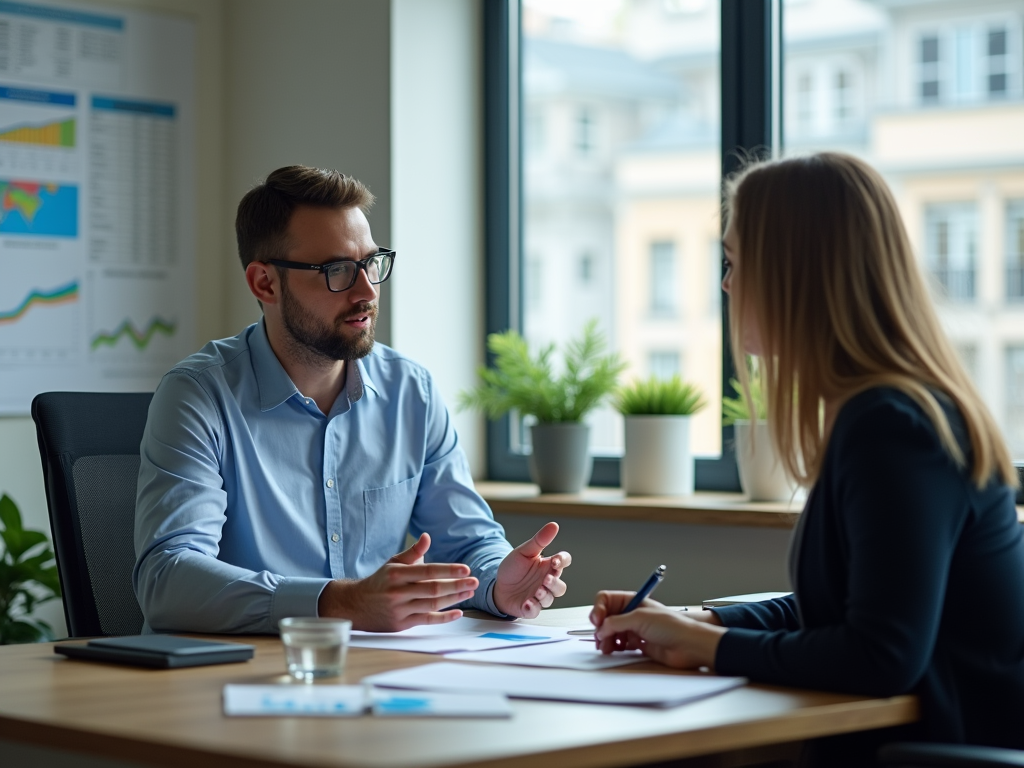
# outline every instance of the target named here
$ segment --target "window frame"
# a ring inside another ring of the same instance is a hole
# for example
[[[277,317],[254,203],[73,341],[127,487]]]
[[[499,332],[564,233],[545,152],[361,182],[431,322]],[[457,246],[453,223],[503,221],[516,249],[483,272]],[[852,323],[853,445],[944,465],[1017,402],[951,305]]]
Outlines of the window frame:
[[[522,98],[520,90],[522,63],[519,29],[519,0],[490,0],[483,4],[483,79],[485,202],[485,318],[487,335],[522,326],[523,310],[522,259],[524,198],[520,163],[523,156]],[[723,180],[739,168],[743,157],[781,147],[782,73],[781,30],[782,0],[721,0],[720,80],[721,84],[721,164]],[[527,481],[529,477],[527,454],[513,450],[514,414],[487,423],[487,478],[504,481]],[[696,459],[695,486],[697,490],[740,491],[731,427],[722,427],[722,456]],[[733,395],[728,381],[734,374],[729,339],[728,298],[721,296],[722,345],[722,391],[719,396]],[[591,485],[620,486],[620,458],[595,455]],[[486,362],[493,363],[493,356],[487,352]]]

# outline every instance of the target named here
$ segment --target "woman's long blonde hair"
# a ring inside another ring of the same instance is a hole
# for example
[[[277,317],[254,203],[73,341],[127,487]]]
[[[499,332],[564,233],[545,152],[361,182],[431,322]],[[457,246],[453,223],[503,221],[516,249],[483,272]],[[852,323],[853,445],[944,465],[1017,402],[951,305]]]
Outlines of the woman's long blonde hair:
[[[996,425],[958,359],[939,322],[891,192],[878,172],[854,157],[837,153],[821,153],[809,156],[756,163],[736,174],[726,185],[725,214],[739,241],[740,263],[731,281],[729,314],[733,355],[739,379],[748,388],[744,349],[744,317],[757,324],[763,352],[760,362],[772,439],[788,472],[801,484],[812,485],[820,474],[831,427],[820,416],[825,401],[839,407],[853,395],[872,387],[889,386],[905,392],[925,410],[950,456],[963,467],[967,460],[934,393],[944,393],[962,414],[971,448],[970,478],[981,488],[996,474],[1013,487],[1018,482],[1010,455]]]

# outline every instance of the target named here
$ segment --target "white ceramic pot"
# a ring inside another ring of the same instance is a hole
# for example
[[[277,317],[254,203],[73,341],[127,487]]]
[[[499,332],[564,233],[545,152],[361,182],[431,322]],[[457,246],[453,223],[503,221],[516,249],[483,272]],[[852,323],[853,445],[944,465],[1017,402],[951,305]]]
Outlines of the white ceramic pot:
[[[770,437],[768,424],[762,421],[756,424],[756,438],[752,446],[751,441],[751,422],[738,420],[734,423],[736,455],[742,488],[750,501],[789,501],[795,497],[796,485],[790,480],[776,454]]]
[[[628,415],[624,417],[625,429],[625,451],[622,462],[622,486],[628,495],[688,495],[694,493],[694,464],[690,449],[690,416],[652,415]]]

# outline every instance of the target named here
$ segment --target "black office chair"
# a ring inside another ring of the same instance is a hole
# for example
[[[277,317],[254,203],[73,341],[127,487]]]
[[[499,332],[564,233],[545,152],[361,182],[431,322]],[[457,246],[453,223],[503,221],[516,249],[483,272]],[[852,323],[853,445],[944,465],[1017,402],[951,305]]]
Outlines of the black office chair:
[[[68,631],[71,637],[126,635],[139,634],[143,625],[143,617],[133,590],[131,575],[135,560],[133,537],[139,450],[152,393],[108,393],[52,392],[35,396],[30,409],[37,428],[52,533]]]
[[[961,745],[904,742],[888,744],[880,749],[878,757],[880,764],[902,768],[1024,768],[1024,751],[997,748]]]

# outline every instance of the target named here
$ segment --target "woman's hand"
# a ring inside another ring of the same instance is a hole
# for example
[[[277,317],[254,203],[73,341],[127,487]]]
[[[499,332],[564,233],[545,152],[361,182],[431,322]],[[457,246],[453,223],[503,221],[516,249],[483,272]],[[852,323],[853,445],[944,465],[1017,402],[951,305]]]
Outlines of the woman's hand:
[[[684,669],[713,666],[719,640],[727,629],[719,626],[717,617],[710,611],[700,613],[700,619],[691,618],[685,613],[670,609],[654,600],[646,599],[639,608],[627,614],[619,615],[633,597],[633,593],[602,591],[598,595],[589,619],[596,626],[595,639],[598,648],[605,654],[625,650],[639,650],[645,655],[667,666]]]

